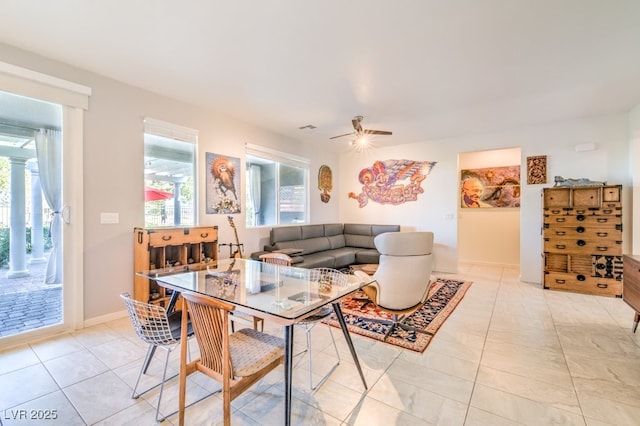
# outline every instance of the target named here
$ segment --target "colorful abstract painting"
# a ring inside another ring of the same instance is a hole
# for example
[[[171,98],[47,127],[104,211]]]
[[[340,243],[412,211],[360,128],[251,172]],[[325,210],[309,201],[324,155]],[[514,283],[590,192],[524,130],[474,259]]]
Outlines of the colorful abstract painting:
[[[461,170],[460,190],[461,204],[461,208],[520,208],[520,165],[515,166],[509,166],[485,168]]]
[[[232,157],[210,153],[206,153],[206,169],[207,173],[206,188],[206,214],[232,214],[241,212],[240,195],[240,159]]]
[[[402,159],[398,160],[391,159],[382,161],[375,161],[371,166],[361,170],[358,177],[362,185],[361,193],[349,192],[347,197],[357,200],[360,208],[366,206],[369,200],[381,204],[388,204],[397,205],[407,202],[417,200],[419,194],[423,193],[422,183],[430,173],[436,162],[420,161]]]

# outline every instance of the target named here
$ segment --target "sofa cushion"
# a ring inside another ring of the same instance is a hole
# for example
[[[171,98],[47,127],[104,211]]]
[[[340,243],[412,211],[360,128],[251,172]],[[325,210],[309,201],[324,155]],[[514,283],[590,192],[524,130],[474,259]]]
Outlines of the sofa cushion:
[[[324,237],[316,237],[318,238],[313,238],[290,241],[284,241],[274,244],[275,249],[281,249],[294,248],[301,249],[304,251],[300,254],[304,256],[321,251],[330,250],[331,246],[328,238]]]
[[[389,232],[399,232],[400,230],[400,226],[398,225],[372,225],[371,228],[371,235],[376,236],[382,233]]]
[[[344,234],[345,234],[368,235],[366,236],[372,235],[371,230],[372,226],[371,225],[363,224],[344,224]]]
[[[344,227],[342,223],[337,223],[333,224],[325,224],[324,227],[324,231],[325,231],[324,235],[328,237],[336,235],[342,235],[344,232]]]
[[[348,247],[330,250],[325,253],[334,257],[334,268],[338,268],[345,267],[356,262],[356,249]]]
[[[345,247],[346,243],[345,240],[345,236],[342,234],[338,234],[340,235],[336,235],[327,237],[330,243],[331,249],[336,249]]]
[[[355,259],[354,263],[359,264],[378,264],[380,256],[379,252],[375,249],[359,249],[356,253]]]
[[[303,256],[304,262],[294,265],[297,267],[311,268],[315,268],[324,267],[333,268],[335,262],[334,257],[330,255],[325,252],[318,252]]]
[[[349,247],[370,248],[375,248],[374,237],[370,235],[363,235],[345,234],[345,245]]]
[[[302,240],[302,233],[301,226],[285,226],[283,227],[275,227],[270,230],[270,241],[272,245],[278,242],[287,241]]]
[[[308,239],[316,237],[325,237],[324,225],[305,225],[301,226],[302,238],[304,239]]]

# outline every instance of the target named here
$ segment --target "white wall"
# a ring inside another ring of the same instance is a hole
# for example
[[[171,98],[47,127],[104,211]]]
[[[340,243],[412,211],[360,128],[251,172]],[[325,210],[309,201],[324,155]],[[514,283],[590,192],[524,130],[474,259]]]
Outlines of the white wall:
[[[199,130],[199,182],[205,182],[205,153],[212,152],[240,158],[242,162],[242,182],[245,182],[244,163],[246,143],[256,144],[311,159],[310,186],[312,190],[310,204],[311,220],[317,223],[338,221],[338,203],[339,183],[335,181],[331,203],[321,203],[317,186],[317,171],[322,164],[328,164],[335,172],[339,164],[337,154],[281,136],[219,113],[179,102],[78,69],[0,44],[0,56],[5,62],[92,87],[92,92],[84,125],[84,291],[85,321],[124,310],[119,294],[124,291],[132,292],[133,278],[133,228],[144,225],[144,182],[143,117],[151,117]],[[234,237],[225,215],[206,215],[205,187],[201,184],[198,189],[200,225],[218,225],[220,242],[233,242]],[[246,230],[244,225],[245,211],[235,218],[240,239],[247,253],[259,250],[261,241],[267,238],[269,228]],[[119,224],[100,224],[100,212],[119,212]],[[228,257],[228,251],[222,250],[219,256]]]
[[[520,261],[520,208],[472,209],[463,209],[458,202],[458,255],[459,261],[479,263],[511,265],[518,266]],[[521,152],[520,148],[466,152],[459,155],[458,165],[459,170],[517,165],[521,163]],[[523,177],[526,182],[526,169]]]
[[[335,222],[398,223],[406,230],[433,230],[436,237],[436,268],[440,271],[456,271],[458,258],[458,153],[471,151],[517,147],[522,149],[521,166],[525,169],[526,155],[548,155],[550,186],[554,175],[589,178],[627,186],[631,183],[629,160],[629,127],[626,115],[603,117],[491,134],[472,135],[444,140],[435,140],[384,148],[361,154],[348,153],[340,157],[330,151],[295,141],[221,114],[159,96],[76,68],[0,44],[0,56],[5,62],[89,86],[93,91],[85,118],[84,177],[84,276],[85,320],[123,310],[118,294],[123,291],[132,291],[133,271],[132,229],[144,223],[142,119],[147,116],[200,130],[200,180],[204,181],[204,156],[206,152],[222,153],[244,159],[244,143],[250,143],[265,146],[311,159],[311,223]],[[359,209],[357,201],[347,198],[348,191],[359,192],[358,172],[375,160],[402,158],[439,162],[423,184],[424,192],[417,201],[397,206],[382,206],[370,201],[366,207]],[[540,283],[541,185],[522,185],[520,262],[522,279]],[[244,211],[237,217],[238,233],[247,253],[259,250],[268,238],[268,228],[245,230]],[[320,164],[327,164],[334,170],[334,188],[329,204],[322,203],[315,188]],[[225,215],[206,215],[204,203],[200,203],[200,225],[219,225],[220,242],[233,242],[233,231],[229,228]],[[102,225],[99,220],[101,212],[119,212],[120,224]],[[576,153],[575,144],[596,143],[597,151]],[[625,244],[629,227],[628,204],[625,204]],[[205,200],[205,187],[199,186],[199,198]],[[624,199],[628,199],[629,192],[625,188]]]
[[[472,135],[442,140],[436,140],[391,147],[381,147],[363,154],[347,153],[340,158],[340,186],[341,190],[340,219],[345,222],[384,223],[401,223],[404,229],[431,230],[435,232],[436,250],[436,270],[452,272],[457,270],[458,246],[457,206],[459,201],[457,155],[463,152],[521,147],[521,168],[526,171],[526,156],[547,155],[548,163],[548,183],[544,185],[527,185],[524,178],[521,193],[522,205],[520,211],[520,257],[521,279],[531,282],[541,283],[541,191],[543,187],[553,186],[553,175],[576,178],[583,177],[625,185],[623,200],[629,200],[630,170],[628,158],[629,152],[628,118],[625,114],[510,130],[497,133]],[[411,202],[398,206],[384,206],[371,202],[364,208],[359,208],[357,202],[346,197],[348,191],[359,192],[358,174],[361,169],[369,166],[376,160],[396,159],[398,158],[438,162],[422,185],[425,191],[416,202]],[[626,202],[623,215],[625,245],[629,242],[630,207]],[[575,152],[575,144],[595,143],[596,151]]]
[[[636,254],[640,253],[640,233],[636,232],[633,223],[640,223],[640,175],[637,173],[633,173],[633,171],[640,171],[640,103],[629,113],[629,131],[630,147],[629,166],[632,171],[632,189],[631,194],[633,210],[632,220],[629,224],[627,231],[631,233],[632,237],[631,242],[631,247],[624,253],[632,254]]]

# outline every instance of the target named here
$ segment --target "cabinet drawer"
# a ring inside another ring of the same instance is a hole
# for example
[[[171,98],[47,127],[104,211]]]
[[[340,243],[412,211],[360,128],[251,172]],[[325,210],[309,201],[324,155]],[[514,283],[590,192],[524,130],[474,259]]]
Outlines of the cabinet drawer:
[[[581,187],[573,189],[572,200],[572,207],[577,208],[581,207],[592,208],[596,208],[600,207],[601,199],[601,187]]]
[[[615,186],[604,186],[602,192],[602,198],[603,204],[610,202],[621,202],[621,188],[620,184]]]
[[[217,241],[217,230],[212,227],[200,227],[198,228],[187,228],[165,229],[160,232],[156,232],[150,231],[149,237],[150,245],[155,246],[191,244],[203,242],[212,242]]]
[[[171,246],[181,245],[187,242],[189,238],[189,234],[185,235],[185,229],[167,229],[160,232],[149,231],[149,241],[151,246],[158,246],[173,245]]]
[[[603,239],[599,240],[583,239],[580,238],[574,239],[565,238],[565,239],[553,237],[554,238],[544,238],[544,251],[547,252],[562,253],[562,252],[578,254],[597,254],[622,255],[622,242]]]
[[[618,241],[622,240],[622,231],[617,229],[596,228],[592,227],[585,227],[580,225],[575,227],[555,227],[544,230],[544,237],[547,238],[572,239],[586,239],[595,241],[602,240],[611,240]]]
[[[545,273],[544,278],[544,287],[549,289],[573,291],[590,294],[608,296],[618,296],[622,295],[622,282],[614,279],[599,278],[595,278],[582,275],[578,275],[565,273]]]
[[[620,216],[607,216],[590,214],[584,215],[579,214],[577,215],[545,215],[543,219],[544,226],[545,228],[556,227],[576,227],[581,226],[587,228],[600,228],[617,229],[622,230],[622,221]]]
[[[544,208],[556,209],[561,208],[567,208],[571,207],[570,201],[571,199],[571,193],[570,188],[546,188],[543,193],[543,204]]]

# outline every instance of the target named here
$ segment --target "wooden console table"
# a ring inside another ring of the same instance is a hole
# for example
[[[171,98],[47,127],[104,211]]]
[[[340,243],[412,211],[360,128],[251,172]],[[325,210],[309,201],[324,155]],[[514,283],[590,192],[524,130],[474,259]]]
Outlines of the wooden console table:
[[[640,318],[640,255],[623,255],[623,300],[635,310],[633,329],[634,334],[636,332]]]

